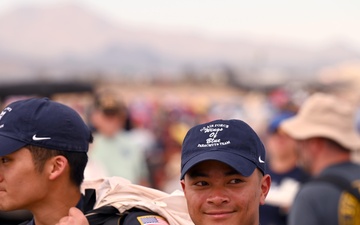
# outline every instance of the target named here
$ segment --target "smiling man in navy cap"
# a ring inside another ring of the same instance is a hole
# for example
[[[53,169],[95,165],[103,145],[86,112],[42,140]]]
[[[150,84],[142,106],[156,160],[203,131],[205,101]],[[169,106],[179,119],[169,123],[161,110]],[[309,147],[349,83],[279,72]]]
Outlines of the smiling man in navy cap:
[[[202,225],[225,224],[238,225],[242,224],[253,225],[259,225],[259,206],[265,203],[265,199],[270,187],[271,179],[265,170],[265,150],[261,141],[258,136],[250,126],[241,120],[216,120],[211,122],[198,125],[190,129],[185,137],[182,148],[181,171],[181,184],[185,194],[190,215],[195,225]]]

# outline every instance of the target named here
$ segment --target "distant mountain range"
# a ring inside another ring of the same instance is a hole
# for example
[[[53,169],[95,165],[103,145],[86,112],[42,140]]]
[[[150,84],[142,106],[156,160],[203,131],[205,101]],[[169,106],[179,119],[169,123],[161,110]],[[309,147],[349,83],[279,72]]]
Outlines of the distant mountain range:
[[[240,76],[253,75],[265,76],[271,74],[283,75],[287,77],[311,77],[319,68],[341,62],[360,58],[360,52],[345,43],[335,43],[322,46],[316,49],[291,43],[270,43],[266,41],[254,41],[248,38],[237,38],[220,40],[194,34],[176,33],[168,33],[164,31],[147,28],[132,27],[128,25],[110,21],[91,11],[76,5],[67,4],[44,8],[24,7],[0,16],[0,82],[11,82],[15,79],[30,80],[53,80],[103,78],[128,78],[139,77],[147,78],[159,75],[177,78],[186,72],[191,71],[195,74],[205,74],[201,71],[219,70],[223,68],[230,69]]]

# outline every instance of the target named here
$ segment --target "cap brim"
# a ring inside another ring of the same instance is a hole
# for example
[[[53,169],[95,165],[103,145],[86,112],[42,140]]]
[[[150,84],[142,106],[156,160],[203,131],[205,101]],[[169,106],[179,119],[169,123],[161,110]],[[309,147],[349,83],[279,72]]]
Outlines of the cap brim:
[[[183,179],[188,170],[197,164],[204,161],[209,160],[214,160],[222,162],[228,165],[234,169],[242,175],[247,177],[251,175],[255,169],[256,167],[255,163],[254,163],[248,159],[239,155],[222,151],[209,151],[198,155],[192,158],[187,162],[186,162],[184,166],[181,170],[181,179]]]
[[[297,140],[303,140],[316,137],[323,137],[331,139],[338,142],[338,143],[351,150],[355,150],[360,149],[360,140],[359,135],[355,132],[348,129],[343,130],[339,129],[335,129],[331,127],[327,127],[323,125],[319,124],[312,123],[302,119],[298,118],[292,118],[285,121],[281,124],[281,128],[291,137]]]
[[[308,124],[306,120],[302,120],[297,117],[293,118],[292,118],[285,121],[280,124],[281,129],[285,131],[288,135],[295,139],[301,140],[309,138],[314,136],[314,125],[312,124]],[[315,132],[318,133],[318,132],[319,131]]]
[[[26,143],[20,141],[15,139],[0,135],[0,156],[4,156],[14,152],[18,150],[26,145]]]

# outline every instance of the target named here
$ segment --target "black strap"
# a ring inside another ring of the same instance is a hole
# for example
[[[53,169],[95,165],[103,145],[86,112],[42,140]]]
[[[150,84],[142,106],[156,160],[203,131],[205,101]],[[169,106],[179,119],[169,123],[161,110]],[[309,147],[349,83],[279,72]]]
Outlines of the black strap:
[[[90,225],[94,225],[111,224],[118,225],[120,221],[121,216],[116,208],[111,206],[102,206],[102,207],[92,210],[88,211],[86,215]]]
[[[96,199],[96,190],[94,189],[85,189],[83,204],[83,212],[85,213],[93,209]]]
[[[329,174],[327,175],[323,175],[313,179],[310,181],[323,181],[334,184],[334,185],[343,190],[345,190],[349,193],[353,195],[355,197],[360,201],[360,193],[358,189],[352,186],[350,181],[338,175]]]
[[[121,216],[119,212],[115,207],[109,206],[105,206],[95,209],[93,209],[96,199],[96,190],[94,189],[85,189],[83,205],[83,211],[87,218],[90,225],[119,225],[120,223]]]

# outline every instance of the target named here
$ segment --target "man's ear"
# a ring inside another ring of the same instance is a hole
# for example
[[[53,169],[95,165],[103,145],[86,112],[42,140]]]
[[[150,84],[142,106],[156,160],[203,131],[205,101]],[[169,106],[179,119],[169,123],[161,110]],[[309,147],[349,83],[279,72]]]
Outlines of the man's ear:
[[[185,193],[185,180],[183,179],[180,181],[183,192]]]
[[[268,193],[270,189],[271,182],[271,178],[270,175],[266,174],[262,177],[261,182],[261,186],[260,201],[260,205],[264,205],[265,204],[265,200]]]
[[[56,179],[58,177],[62,174],[64,173],[64,172],[67,168],[68,163],[67,159],[63,156],[61,155],[57,155],[49,160],[48,162],[49,174],[49,179],[52,180]]]

